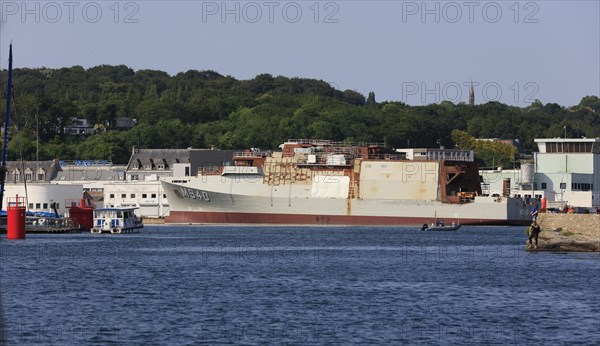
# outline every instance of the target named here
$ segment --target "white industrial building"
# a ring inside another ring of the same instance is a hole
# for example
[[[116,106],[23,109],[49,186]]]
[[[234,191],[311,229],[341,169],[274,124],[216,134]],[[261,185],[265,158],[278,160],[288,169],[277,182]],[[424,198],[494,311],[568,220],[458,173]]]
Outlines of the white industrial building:
[[[519,170],[483,170],[479,172],[483,178],[482,193],[492,195],[507,195],[541,198],[545,197],[548,202],[548,207],[558,207],[564,205],[587,208],[600,207],[600,138],[591,139],[585,138],[576,139],[552,138],[550,139],[535,139],[539,152],[535,153],[533,162],[523,162]]]
[[[61,215],[68,211],[66,204],[67,201],[77,201],[82,197],[83,185],[79,184],[74,184],[64,185],[53,183],[41,182],[28,184],[26,189],[24,184],[6,184],[5,189],[3,205],[4,210],[8,205],[8,199],[13,198],[17,196],[26,198],[26,206],[28,211],[43,212],[53,212],[52,203],[56,206],[57,212]]]

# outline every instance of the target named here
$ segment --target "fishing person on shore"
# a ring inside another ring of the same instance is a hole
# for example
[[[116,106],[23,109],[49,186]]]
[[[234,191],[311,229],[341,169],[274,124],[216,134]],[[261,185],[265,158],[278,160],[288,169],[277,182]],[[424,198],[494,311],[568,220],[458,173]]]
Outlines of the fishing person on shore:
[[[537,221],[538,213],[539,213],[538,208],[536,203],[532,203],[532,206],[530,214],[532,217],[532,221],[535,222]]]
[[[539,224],[534,220],[530,226],[528,232],[529,232],[529,236],[528,240],[527,249],[531,248],[536,249],[537,249],[538,243],[538,238],[539,234],[541,231]],[[535,240],[535,246],[533,243],[534,238]]]

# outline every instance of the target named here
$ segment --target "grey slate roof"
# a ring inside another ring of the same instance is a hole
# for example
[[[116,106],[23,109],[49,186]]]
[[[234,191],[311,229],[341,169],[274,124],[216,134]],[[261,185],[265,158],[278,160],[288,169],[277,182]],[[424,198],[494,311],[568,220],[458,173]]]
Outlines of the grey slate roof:
[[[138,149],[134,147],[132,151],[132,155],[127,166],[127,171],[172,170],[174,163],[190,163],[192,172],[196,172],[199,167],[210,165],[220,165],[232,162],[233,155],[237,150],[195,149],[197,148],[179,149]],[[162,170],[157,167],[162,164],[164,167]]]
[[[63,166],[62,171],[58,173],[55,180],[66,181],[119,181],[123,180],[125,167],[124,165],[112,165],[110,166],[91,166],[87,167],[79,166]]]
[[[49,181],[55,178],[62,169],[61,168],[58,160],[50,160],[46,161],[7,161],[6,167],[7,171],[6,182],[16,182],[16,173],[18,172],[20,176],[20,180],[23,180],[25,173],[31,171],[35,176],[41,168],[45,173],[45,181]]]
[[[158,165],[163,165],[165,170],[171,170],[174,163],[189,163],[189,149],[138,149],[134,147],[128,164],[126,169],[127,171],[134,170],[140,170],[157,169]]]

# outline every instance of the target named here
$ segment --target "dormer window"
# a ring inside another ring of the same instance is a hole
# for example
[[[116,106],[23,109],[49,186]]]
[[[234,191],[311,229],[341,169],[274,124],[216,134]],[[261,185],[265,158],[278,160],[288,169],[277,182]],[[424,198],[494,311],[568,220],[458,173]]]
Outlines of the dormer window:
[[[44,169],[40,168],[37,171],[37,181],[44,181],[46,176],[46,173]]]
[[[34,172],[29,168],[28,168],[24,171],[24,175],[25,181],[33,181],[34,176]]]

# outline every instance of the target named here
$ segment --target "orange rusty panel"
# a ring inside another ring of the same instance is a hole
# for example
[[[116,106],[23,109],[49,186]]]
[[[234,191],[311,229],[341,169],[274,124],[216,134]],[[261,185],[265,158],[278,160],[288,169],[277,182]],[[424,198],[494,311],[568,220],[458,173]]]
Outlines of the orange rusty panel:
[[[442,202],[453,203],[460,203],[461,199],[460,196],[466,194],[481,195],[481,187],[479,181],[479,175],[477,163],[472,162],[463,162],[445,161],[441,169],[440,182]]]

